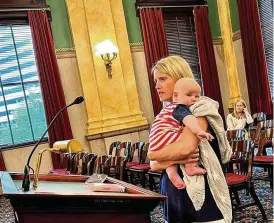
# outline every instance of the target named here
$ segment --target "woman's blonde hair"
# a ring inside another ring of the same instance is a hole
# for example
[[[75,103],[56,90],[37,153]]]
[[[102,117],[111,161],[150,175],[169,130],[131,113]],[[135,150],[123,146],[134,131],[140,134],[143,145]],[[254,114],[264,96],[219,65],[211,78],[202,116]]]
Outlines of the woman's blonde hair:
[[[232,115],[233,116],[237,118],[239,118],[237,113],[236,110],[236,106],[238,102],[241,102],[245,109],[247,107],[245,101],[241,99],[240,99],[236,101],[234,105],[234,109]],[[245,112],[244,114],[243,112],[244,118],[246,118]]]
[[[152,74],[156,70],[161,73],[165,74],[172,77],[173,78],[177,81],[182,78],[188,77],[190,78],[194,78],[193,75],[193,74],[189,65],[182,57],[178,56],[169,56],[160,60],[154,65],[152,69]]]

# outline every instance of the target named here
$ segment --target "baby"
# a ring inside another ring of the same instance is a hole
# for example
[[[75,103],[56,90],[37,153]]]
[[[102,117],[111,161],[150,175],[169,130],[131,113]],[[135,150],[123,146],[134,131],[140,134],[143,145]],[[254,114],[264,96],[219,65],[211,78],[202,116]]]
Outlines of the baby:
[[[189,110],[189,107],[200,100],[201,89],[198,83],[194,79],[190,78],[182,78],[176,82],[174,89],[173,98],[174,103],[172,103],[164,108],[157,116],[152,125],[151,131],[149,137],[150,147],[150,151],[155,151],[159,150],[164,146],[173,142],[179,140],[182,130],[181,126],[182,124],[190,129],[199,139],[203,139],[212,140],[213,136],[206,132],[201,129],[196,119]],[[177,169],[177,165],[167,167],[166,171],[171,182],[179,189],[185,188],[185,184],[178,174]],[[195,175],[201,175],[206,173],[206,170],[198,166],[197,163],[192,163],[188,164],[185,164],[186,174],[190,176]]]

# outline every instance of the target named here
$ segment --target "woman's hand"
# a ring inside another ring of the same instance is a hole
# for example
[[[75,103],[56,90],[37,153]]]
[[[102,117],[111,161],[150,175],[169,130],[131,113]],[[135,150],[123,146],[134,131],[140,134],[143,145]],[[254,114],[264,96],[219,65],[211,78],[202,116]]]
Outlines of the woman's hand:
[[[186,164],[196,162],[199,160],[199,149],[196,149],[193,153],[188,156],[186,162],[183,164]]]

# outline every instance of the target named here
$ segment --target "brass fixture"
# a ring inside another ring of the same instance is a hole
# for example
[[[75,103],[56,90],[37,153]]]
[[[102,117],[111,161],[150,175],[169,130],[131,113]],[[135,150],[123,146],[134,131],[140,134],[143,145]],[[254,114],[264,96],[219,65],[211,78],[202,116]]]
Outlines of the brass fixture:
[[[112,77],[112,61],[116,59],[117,57],[118,49],[110,40],[106,40],[102,42],[97,44],[95,47],[96,49],[96,55],[101,57],[104,60],[107,73],[108,73],[108,78],[111,79]]]
[[[42,156],[45,151],[56,152],[67,152],[71,153],[80,152],[84,150],[82,146],[77,140],[73,139],[70,140],[58,141],[54,143],[53,148],[45,148],[40,150],[37,159],[36,167],[35,169],[34,176],[33,189],[36,189],[38,186],[39,176],[39,172],[42,159]]]

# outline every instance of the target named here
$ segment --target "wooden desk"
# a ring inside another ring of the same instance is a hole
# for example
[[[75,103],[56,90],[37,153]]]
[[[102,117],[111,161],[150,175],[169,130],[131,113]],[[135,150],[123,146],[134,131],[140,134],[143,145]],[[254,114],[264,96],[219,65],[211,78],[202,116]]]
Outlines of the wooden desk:
[[[87,189],[84,183],[88,177],[84,176],[70,175],[40,175],[39,181],[39,185],[37,189],[24,192],[19,189],[24,175],[16,173],[0,172],[0,180],[2,191],[2,195],[9,199],[13,207],[17,214],[20,223],[83,223],[87,222],[92,223],[102,223],[106,222],[117,223],[146,223],[151,222],[150,217],[150,211],[157,206],[159,202],[165,199],[166,197],[142,188],[111,178],[107,178],[107,183],[112,183],[121,185],[126,187],[126,193],[94,192]]]

